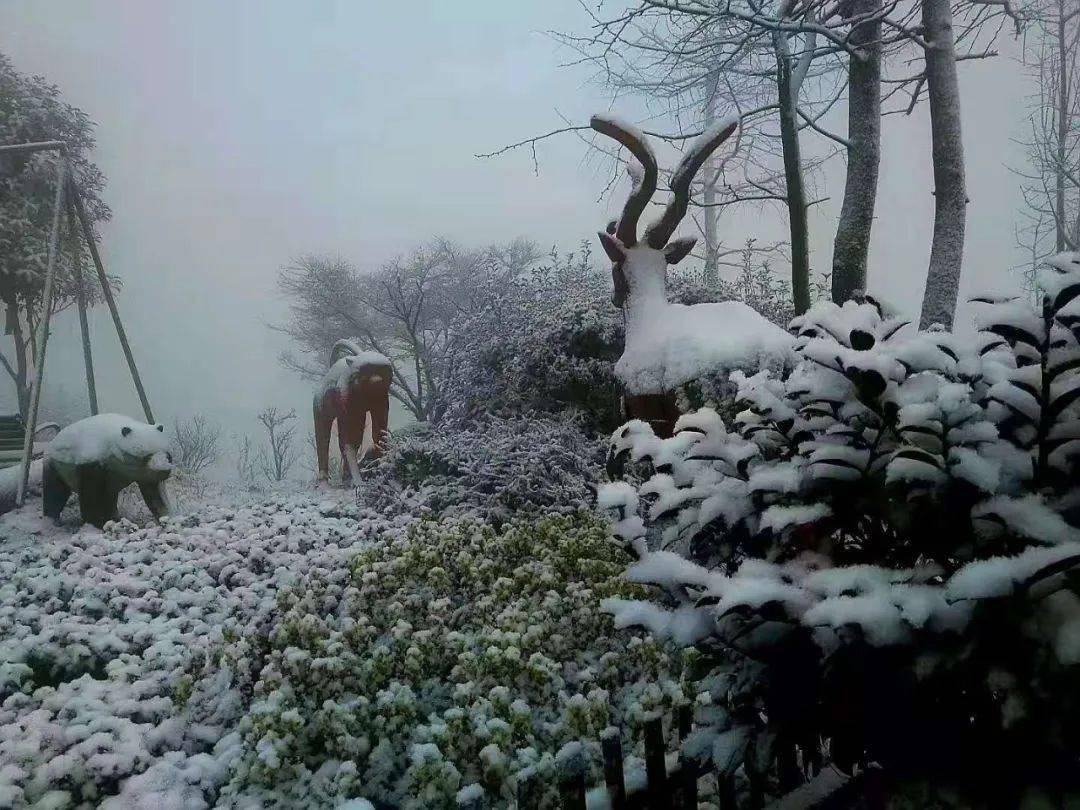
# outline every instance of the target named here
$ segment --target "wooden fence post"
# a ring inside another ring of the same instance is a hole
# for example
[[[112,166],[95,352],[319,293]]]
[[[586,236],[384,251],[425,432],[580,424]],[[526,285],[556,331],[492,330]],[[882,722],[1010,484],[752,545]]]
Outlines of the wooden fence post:
[[[560,781],[559,790],[561,798],[561,807],[565,810],[586,810],[586,799],[585,776],[583,772],[579,771],[575,773],[566,774]]]
[[[518,810],[534,810],[539,807],[541,788],[540,781],[534,772],[529,778],[521,779],[517,782],[515,794]]]
[[[605,781],[610,801],[611,810],[625,810],[627,805],[622,748],[618,729],[610,727],[601,735],[601,743],[604,762],[604,769]]]
[[[719,773],[717,775],[717,790],[720,810],[737,810],[737,796],[733,777]]]
[[[586,810],[586,787],[585,782],[586,764],[585,751],[580,743],[570,744],[561,751],[557,757],[557,771],[559,782],[559,790],[562,810]],[[572,749],[571,745],[577,746],[577,750]]]
[[[692,730],[693,716],[693,705],[687,704],[679,707],[677,715],[677,720],[680,743],[679,762],[681,789],[681,810],[698,810],[698,762],[687,755],[683,747]]]
[[[645,722],[644,729],[646,770],[648,785],[647,791],[651,810],[671,810],[671,806],[666,767],[666,753],[663,735],[662,717],[655,716]]]

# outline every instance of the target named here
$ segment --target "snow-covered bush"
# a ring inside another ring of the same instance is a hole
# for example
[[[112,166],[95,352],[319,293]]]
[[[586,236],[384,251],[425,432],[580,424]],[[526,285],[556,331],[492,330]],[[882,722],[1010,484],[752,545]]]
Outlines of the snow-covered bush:
[[[624,342],[621,312],[611,303],[611,278],[592,267],[589,243],[583,243],[581,253],[561,256],[553,251],[548,263],[516,279],[500,298],[495,298],[461,325],[456,342],[455,362],[444,388],[453,416],[459,417],[480,411],[492,413],[517,413],[528,411],[577,414],[588,431],[606,433],[620,423],[620,391],[612,369]]]
[[[613,453],[651,466],[652,475],[639,486],[619,481],[600,488],[599,502],[615,514],[615,533],[638,558],[627,578],[660,589],[653,601],[611,599],[606,604],[620,626],[640,626],[706,653],[712,704],[699,712],[698,750],[728,772],[739,768],[758,787],[790,788],[826,757],[843,769],[878,761],[898,782],[949,785],[970,798],[1016,807],[1027,789],[1077,790],[1075,754],[1080,737],[1080,490],[1077,465],[1080,435],[1080,256],[1062,256],[1044,275],[1040,312],[1015,301],[980,299],[979,336],[967,339],[941,331],[911,333],[872,302],[820,303],[791,324],[800,339],[800,364],[787,377],[734,375],[743,412],[727,424],[711,409],[682,416],[671,439],[659,440],[645,423],[631,422],[613,434]]]
[[[358,489],[359,504],[388,515],[469,516],[498,524],[515,516],[555,511],[568,513],[592,502],[594,487],[605,453],[602,442],[584,435],[574,422],[552,417],[523,414],[504,417],[478,415],[462,421],[444,422],[425,430],[411,430],[391,437],[384,455],[366,474]]]
[[[495,529],[479,523],[423,521],[385,536],[355,557],[350,566],[312,571],[303,585],[281,595],[279,611],[265,628],[237,632],[227,626],[224,638],[190,674],[189,712],[202,700],[199,685],[227,675],[243,703],[243,755],[219,801],[236,804],[254,798],[271,806],[293,806],[287,797],[305,795],[314,783],[333,781],[339,796],[361,796],[410,808],[453,808],[458,791],[478,785],[495,806],[505,806],[519,779],[535,776],[549,808],[555,806],[555,754],[567,743],[584,739],[599,763],[599,734],[613,723],[624,729],[626,746],[635,747],[630,734],[647,711],[669,711],[686,699],[680,680],[684,660],[646,635],[623,636],[597,607],[604,598],[640,599],[645,591],[620,577],[628,558],[610,540],[604,520],[583,512]]]
[[[171,807],[198,810],[212,805],[218,785],[226,779],[240,739],[229,728],[237,714],[233,689],[220,678],[200,683],[199,702],[182,711],[187,662],[227,625],[236,633],[255,633],[275,612],[279,590],[294,586],[306,570],[345,570],[349,556],[387,526],[349,503],[324,498],[314,503],[310,494],[257,503],[203,504],[193,514],[175,516],[141,527],[127,519],[107,524],[105,531],[79,524],[76,516],[60,528],[41,516],[39,501],[0,517],[0,808],[125,809]]]

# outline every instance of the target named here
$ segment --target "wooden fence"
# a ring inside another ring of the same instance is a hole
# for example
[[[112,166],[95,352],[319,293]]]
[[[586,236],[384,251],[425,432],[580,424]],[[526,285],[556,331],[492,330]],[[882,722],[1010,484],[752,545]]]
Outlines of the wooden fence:
[[[677,763],[673,769],[667,768],[667,749],[664,738],[662,718],[656,717],[644,723],[645,765],[646,778],[644,786],[628,786],[624,769],[624,759],[620,738],[615,735],[603,738],[601,742],[606,793],[611,810],[698,810],[699,781],[706,778],[716,778],[715,793],[723,810],[745,810],[761,804],[752,802],[738,809],[734,781],[729,777],[710,773],[710,769],[699,764],[679,753]],[[563,810],[586,810],[586,795],[591,786],[586,784],[586,770],[583,766],[568,770],[560,776],[559,791]],[[525,782],[519,786],[517,801],[520,810],[533,810],[537,805],[541,786],[531,782]],[[689,735],[692,725],[692,709],[688,705],[677,712],[676,725],[680,742]]]

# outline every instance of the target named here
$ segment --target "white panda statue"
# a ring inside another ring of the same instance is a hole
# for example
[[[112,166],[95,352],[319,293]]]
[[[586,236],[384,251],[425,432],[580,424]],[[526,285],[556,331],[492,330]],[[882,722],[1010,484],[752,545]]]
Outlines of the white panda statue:
[[[173,463],[169,441],[161,424],[149,425],[119,414],[99,414],[75,422],[61,430],[46,448],[42,478],[44,515],[57,521],[72,492],[78,494],[83,521],[101,528],[107,521],[117,519],[117,501],[120,491],[133,483],[137,484],[148,507],[157,519],[169,512],[163,484],[172,473]]]

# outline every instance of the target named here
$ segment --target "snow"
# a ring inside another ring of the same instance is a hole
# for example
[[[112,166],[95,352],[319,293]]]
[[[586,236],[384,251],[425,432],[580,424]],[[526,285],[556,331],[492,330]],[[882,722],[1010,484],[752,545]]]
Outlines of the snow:
[[[826,504],[813,504],[804,506],[774,506],[767,509],[761,516],[760,526],[761,530],[768,529],[778,532],[790,527],[814,522],[830,515],[833,510]]]
[[[120,414],[105,413],[83,419],[73,423],[61,430],[46,448],[46,457],[65,464],[74,465],[106,461],[114,461],[125,464],[134,459],[141,459],[167,453],[170,448],[170,440],[158,426],[151,426]],[[154,463],[162,469],[169,469],[171,465],[166,460]],[[124,429],[129,429],[130,433],[124,436]]]
[[[648,139],[641,130],[631,123],[617,116],[606,114],[596,114],[591,117],[591,124],[595,130],[597,124],[609,124],[630,134],[645,150],[652,157],[654,164],[656,159],[650,143]]]
[[[19,481],[22,471],[22,465],[20,463],[0,470],[0,516],[14,507],[16,500]],[[39,492],[42,479],[43,461],[39,459],[31,462],[28,481],[28,493],[33,494]]]
[[[686,181],[685,174],[693,168],[692,163],[697,159],[697,155],[724,132],[740,124],[742,118],[736,114],[732,114],[721,119],[703,130],[704,131],[690,142],[672,175],[671,185],[675,186],[679,183]]]
[[[731,301],[690,305],[670,304],[661,298],[649,297],[650,290],[634,285],[632,310],[629,314],[625,351],[616,364],[616,373],[630,394],[663,393],[702,376],[738,369],[755,371],[763,367],[791,362],[794,343],[792,336],[741,302]],[[628,266],[625,272],[632,273],[633,269]]]
[[[707,586],[713,576],[708,570],[686,559],[680,555],[669,551],[656,551],[630,566],[625,575],[630,582],[654,584],[669,587],[679,583]]]

